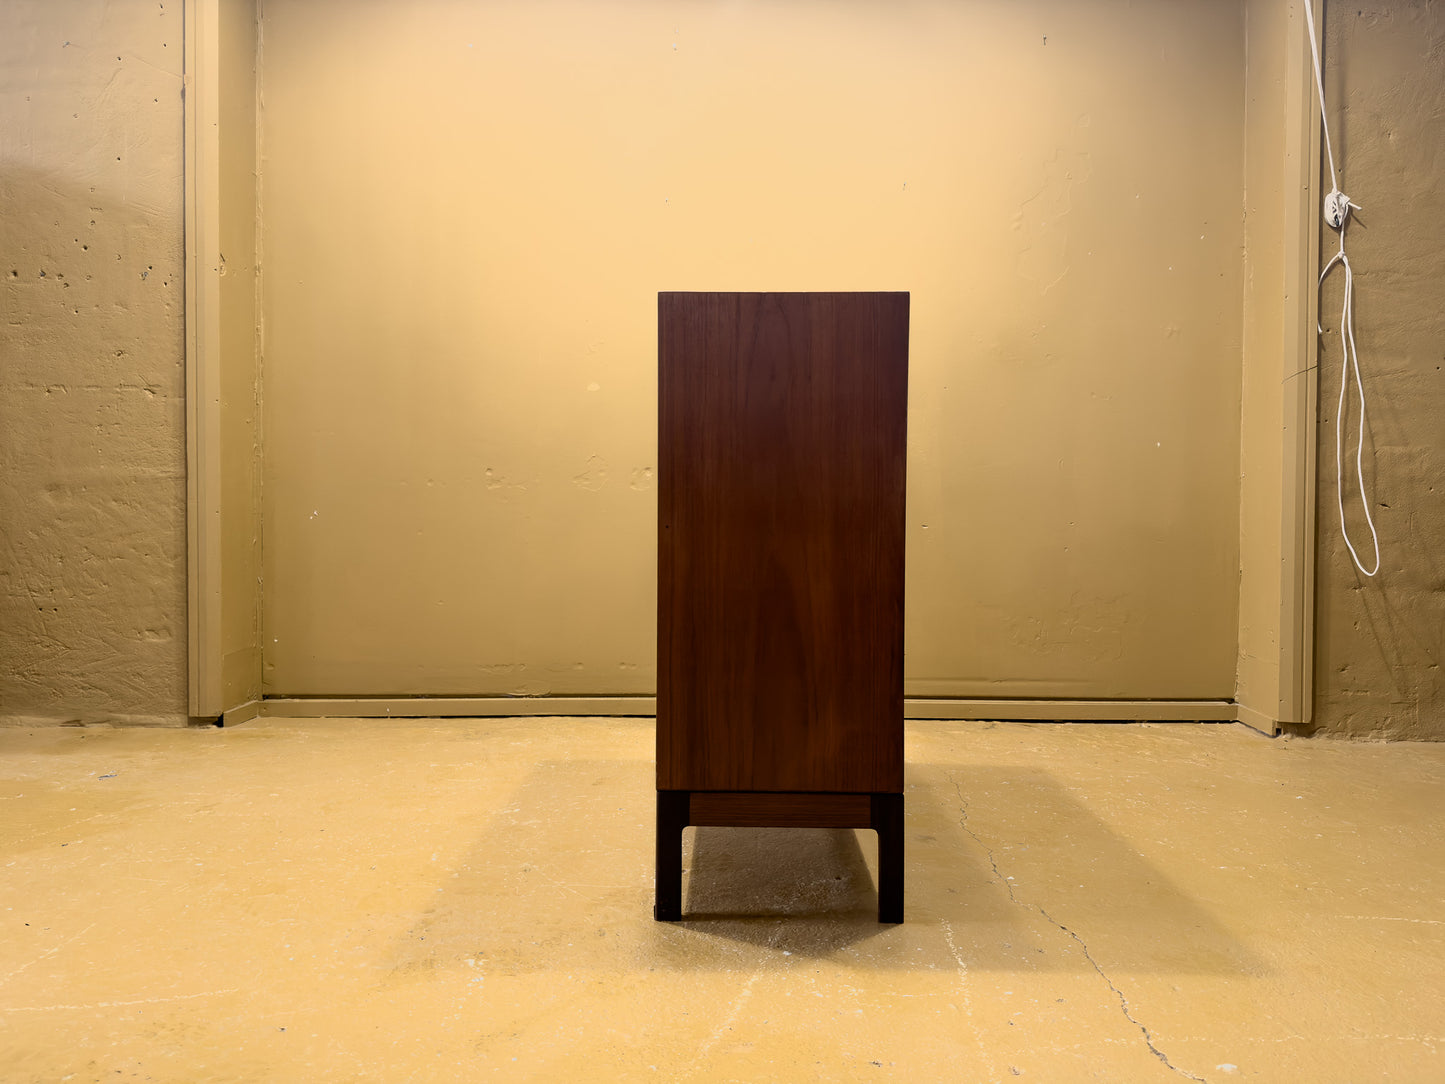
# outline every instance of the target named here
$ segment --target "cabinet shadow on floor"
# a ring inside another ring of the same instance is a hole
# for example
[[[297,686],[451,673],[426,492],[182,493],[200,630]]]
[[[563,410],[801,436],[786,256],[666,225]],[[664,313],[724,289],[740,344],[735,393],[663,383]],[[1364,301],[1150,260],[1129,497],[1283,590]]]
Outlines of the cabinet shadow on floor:
[[[877,923],[876,836],[868,830],[691,827],[684,834],[684,918],[677,923],[652,920],[655,792],[652,763],[633,759],[541,762],[479,831],[471,852],[452,869],[440,870],[431,903],[397,945],[392,966],[436,968],[477,954],[498,972],[556,969],[735,969],[741,953],[753,968],[796,964],[790,957],[854,957],[869,968],[906,969],[964,965],[983,970],[1092,971],[1097,964],[1122,973],[1261,974],[1264,964],[1201,904],[1182,891],[1047,772],[1010,766],[910,764],[906,774],[905,923],[896,927]]]

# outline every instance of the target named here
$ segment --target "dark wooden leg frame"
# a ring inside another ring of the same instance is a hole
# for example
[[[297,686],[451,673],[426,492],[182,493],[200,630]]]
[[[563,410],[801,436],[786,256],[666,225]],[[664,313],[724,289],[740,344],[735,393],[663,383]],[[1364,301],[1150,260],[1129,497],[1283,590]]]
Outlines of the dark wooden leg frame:
[[[654,917],[661,921],[676,921],[682,918],[681,883],[682,830],[688,826],[870,828],[878,832],[879,876],[878,894],[880,923],[902,923],[904,906],[904,840],[903,797],[901,793],[843,794],[736,792],[661,790],[657,791],[656,882]]]
[[[675,921],[681,918],[682,831],[689,823],[689,793],[685,791],[657,791],[657,808],[654,918],[660,921]]]

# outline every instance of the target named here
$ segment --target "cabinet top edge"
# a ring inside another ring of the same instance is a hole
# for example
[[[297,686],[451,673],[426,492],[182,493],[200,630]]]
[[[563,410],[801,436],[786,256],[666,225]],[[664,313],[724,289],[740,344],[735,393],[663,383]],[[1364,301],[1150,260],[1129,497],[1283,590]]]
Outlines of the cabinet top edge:
[[[731,297],[767,297],[778,296],[801,297],[909,297],[912,291],[798,291],[776,290],[774,291],[658,291],[658,298],[690,296]]]

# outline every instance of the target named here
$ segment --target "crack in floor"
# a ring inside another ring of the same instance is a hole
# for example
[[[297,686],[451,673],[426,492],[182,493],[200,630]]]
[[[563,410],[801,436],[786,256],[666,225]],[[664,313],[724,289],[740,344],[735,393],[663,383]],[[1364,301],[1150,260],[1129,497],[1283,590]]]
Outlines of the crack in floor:
[[[1034,910],[1052,925],[1073,939],[1079,946],[1087,960],[1117,998],[1122,1012],[1128,1021],[1138,1028],[1150,1052],[1170,1070],[1199,1084],[1208,1084],[1206,1079],[1175,1066],[1164,1052],[1156,1045],[1148,1028],[1133,1015],[1124,994],[1112,980],[1091,953],[1085,941],[1073,930],[1053,918],[1041,905],[1018,899],[1011,879],[1002,874],[992,850],[968,823],[968,805],[959,782],[951,773],[945,773],[954,787],[959,804],[960,826],[967,835],[974,840],[983,851],[997,881],[1006,888],[1010,901],[1018,906]]]
[[[1207,1084],[1206,1079],[1179,1068],[1172,1063],[1165,1053],[1156,1046],[1147,1027],[1132,1014],[1124,994],[1111,979],[1092,955],[1083,939],[1074,931],[1056,920],[1040,906],[1035,903],[1034,908],[1049,922],[1072,938],[1079,946],[1085,957],[1116,996],[1125,1017],[1139,1029],[1149,1050],[1167,1067],[1174,1072],[1201,1084]]]

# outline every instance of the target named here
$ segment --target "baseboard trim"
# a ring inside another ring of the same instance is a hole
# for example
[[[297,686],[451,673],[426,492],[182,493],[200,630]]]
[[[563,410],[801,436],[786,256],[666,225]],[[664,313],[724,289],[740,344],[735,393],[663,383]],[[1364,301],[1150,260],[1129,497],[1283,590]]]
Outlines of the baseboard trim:
[[[287,697],[267,698],[259,702],[259,715],[263,717],[321,718],[427,718],[547,716],[654,716],[655,697],[601,696],[589,697],[549,696],[545,697],[408,697],[394,698],[372,697]]]
[[[1271,716],[1242,704],[1235,704],[1238,722],[1267,736],[1274,737],[1280,733],[1280,722]]]
[[[1128,721],[1181,722],[1236,722],[1235,703],[1222,700],[1091,700],[1051,699],[940,699],[910,698],[905,700],[904,718],[920,720],[981,720],[1071,722]]]
[[[263,712],[263,700],[253,700],[225,711],[220,719],[223,726],[235,725],[250,721],[260,716]]]
[[[275,697],[245,705],[226,714],[226,724],[257,717],[328,718],[416,718],[542,716],[653,716],[656,712],[656,697],[639,696],[549,697]],[[922,720],[1076,721],[1238,722],[1237,704],[1223,700],[1106,700],[956,699],[905,698],[904,718]]]

